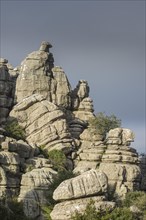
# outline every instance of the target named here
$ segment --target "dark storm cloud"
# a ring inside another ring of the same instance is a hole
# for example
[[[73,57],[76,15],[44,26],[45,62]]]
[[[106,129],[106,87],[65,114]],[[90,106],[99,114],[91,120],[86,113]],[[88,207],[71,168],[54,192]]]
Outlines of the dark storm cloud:
[[[50,41],[54,46],[52,50],[55,60],[55,65],[59,65],[63,67],[73,87],[76,85],[79,79],[86,79],[89,83],[91,90],[90,94],[94,101],[95,112],[104,111],[108,114],[114,113],[123,120],[123,127],[127,126],[138,133],[137,141],[144,149],[145,94],[145,15],[145,1],[1,1],[1,55],[9,60],[14,66],[20,64],[27,54],[38,49],[41,41],[46,40]]]

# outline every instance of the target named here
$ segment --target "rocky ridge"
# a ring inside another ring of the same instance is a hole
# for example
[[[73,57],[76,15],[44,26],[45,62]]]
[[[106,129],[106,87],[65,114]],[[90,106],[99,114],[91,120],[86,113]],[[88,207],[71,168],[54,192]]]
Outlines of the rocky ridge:
[[[76,211],[83,212],[91,199],[94,200],[97,211],[108,208],[114,209],[115,204],[108,201],[108,197],[112,195],[116,198],[124,198],[126,192],[141,189],[145,190],[145,174],[144,176],[145,164],[143,159],[141,164],[137,153],[134,148],[130,147],[130,143],[134,140],[134,136],[131,130],[123,128],[117,128],[109,131],[107,139],[91,126],[89,124],[89,120],[95,117],[94,112],[93,102],[89,95],[89,86],[86,80],[80,80],[75,89],[72,89],[67,77],[62,68],[54,65],[53,53],[50,53],[51,44],[47,42],[42,42],[40,49],[29,54],[22,62],[19,68],[13,68],[6,59],[1,58],[0,63],[0,144],[1,148],[0,155],[0,198],[7,197],[17,196],[19,201],[23,201],[24,212],[29,217],[35,218],[38,220],[43,220],[43,215],[40,206],[47,203],[46,198],[46,194],[57,173],[54,169],[51,161],[42,154],[42,150],[47,153],[55,149],[63,151],[67,159],[68,169],[72,170],[77,176],[61,183],[55,191],[53,197],[59,203],[55,205],[54,209],[51,214],[53,220],[62,220],[69,219]],[[6,124],[15,121],[25,132],[25,139],[10,137],[6,130]]]

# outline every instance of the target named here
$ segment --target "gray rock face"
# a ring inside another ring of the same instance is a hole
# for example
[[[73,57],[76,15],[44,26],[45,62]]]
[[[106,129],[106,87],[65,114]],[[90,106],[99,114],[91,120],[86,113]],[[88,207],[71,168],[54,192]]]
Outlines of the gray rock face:
[[[49,189],[50,184],[53,182],[53,179],[56,174],[57,174],[56,171],[52,170],[51,168],[43,167],[44,168],[33,169],[33,170],[22,175],[21,186],[20,193],[18,199],[18,201],[22,201],[23,203],[24,211],[26,215],[27,216],[31,218],[35,218],[39,217],[40,218],[42,214],[41,211],[41,206],[42,206],[48,203],[48,202],[46,199],[46,194]]]
[[[133,132],[129,129],[122,128],[118,128],[110,130],[108,135],[107,140],[103,140],[103,136],[99,135],[94,129],[90,128],[86,128],[80,136],[81,142],[79,149],[76,153],[74,160],[75,167],[74,169],[74,173],[82,173],[88,170],[93,169],[98,169],[102,171],[106,174],[108,178],[109,188],[110,194],[114,194],[119,196],[119,198],[124,198],[124,197],[128,191],[139,190],[140,188],[141,175],[141,171],[139,165],[138,155],[135,149],[129,146],[132,141],[134,141],[134,136]]]
[[[16,140],[12,138],[6,137],[4,141],[3,141],[1,145],[1,149],[5,151],[14,152],[18,154],[20,158],[24,158],[27,159],[33,156],[34,154],[34,149],[32,147],[22,140]]]
[[[39,95],[36,94],[31,96],[24,99],[16,105],[13,109],[10,114],[10,117],[16,118],[21,126],[25,129],[26,133],[26,139],[30,145],[45,146],[44,150],[45,149],[49,149],[52,147],[59,145],[59,149],[62,149],[67,147],[71,147],[71,143],[72,141],[68,128],[64,113],[54,104],[46,100],[43,96]]]
[[[1,151],[0,154],[0,165],[1,163],[0,170],[0,196],[2,197],[8,195],[9,195],[9,197],[13,196],[18,194],[20,183],[20,159],[18,154],[14,153],[7,152]]]
[[[75,116],[76,117],[80,119],[85,121],[89,121],[91,119],[95,117],[93,113],[94,111],[93,107],[93,103],[92,99],[88,97],[89,98],[84,98],[80,103],[78,109],[79,110],[73,111],[73,113]]]
[[[19,102],[24,98],[25,98],[34,94],[41,94],[47,100],[59,106],[66,108],[70,108],[71,106],[71,101],[70,94],[71,88],[67,78],[64,72],[61,67],[54,67],[54,63],[53,65],[54,59],[52,53],[49,52],[50,44],[46,42],[42,42],[42,44],[39,50],[31,53],[26,58],[21,64],[20,71],[20,73],[17,80],[16,87],[16,92],[17,102]]]
[[[52,102],[58,106],[60,106],[66,109],[70,109],[71,107],[71,97],[70,95],[71,91],[71,87],[69,82],[62,68],[58,66],[57,66],[52,69],[53,74],[54,82],[52,85]]]
[[[20,72],[20,73],[17,79],[16,86],[16,94],[17,102],[21,101],[22,99],[35,93],[37,93],[43,95],[47,100],[51,101],[51,83],[53,80],[53,76],[51,70],[54,65],[53,66],[54,58],[53,60],[53,55],[46,49],[42,50],[40,47],[40,50],[33,52],[27,56],[25,60],[21,63]],[[44,43],[44,48],[46,47],[47,49],[47,44],[45,45]]]
[[[64,220],[71,219],[71,215],[72,216],[77,212],[82,213],[85,211],[86,207],[90,202],[92,199],[94,202],[94,204],[97,211],[101,211],[106,209],[107,207],[110,211],[114,208],[115,204],[114,202],[108,202],[106,201],[106,197],[104,196],[107,192],[107,179],[106,175],[102,172],[95,170],[91,170],[86,172],[78,176],[68,180],[63,181],[57,188],[54,192],[53,197],[55,200],[59,201],[64,201],[62,202],[56,205],[51,213],[51,216],[52,220]],[[67,200],[69,201],[65,201],[63,200]]]
[[[138,163],[139,165],[138,155],[135,149],[130,147],[129,148],[130,142],[134,140],[134,136],[133,132],[129,129],[120,128],[116,128],[109,131],[108,137],[107,140],[107,148],[105,152],[102,157],[102,161],[100,164],[99,169],[103,171],[108,177],[109,188],[112,194],[116,193],[116,194],[120,198],[124,198],[127,192],[129,191],[140,190],[140,185],[141,173]]]
[[[88,196],[99,195],[103,194],[107,189],[107,178],[104,173],[96,171],[97,170],[91,170],[84,173],[83,174],[73,178],[65,181],[61,183],[58,187],[54,192],[53,196],[54,200],[59,201],[63,200],[74,199]]]
[[[76,152],[76,156],[74,159],[75,164],[74,173],[82,173],[88,170],[92,169],[96,169],[99,165],[102,159],[103,153],[105,152],[106,146],[103,142],[103,136],[97,133],[97,132],[94,128],[88,127],[88,128],[84,130],[80,136],[81,142],[79,150]]]
[[[7,66],[8,61],[6,59],[0,58],[0,124],[6,121],[6,119],[9,113],[11,108],[12,108],[14,97],[14,85],[12,77],[11,77],[8,69]]]

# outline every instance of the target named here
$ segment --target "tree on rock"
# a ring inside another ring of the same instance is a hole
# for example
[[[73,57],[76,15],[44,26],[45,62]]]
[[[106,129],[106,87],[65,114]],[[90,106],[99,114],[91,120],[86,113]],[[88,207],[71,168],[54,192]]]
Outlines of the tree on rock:
[[[98,133],[104,136],[105,138],[106,136],[106,135],[109,131],[111,129],[118,128],[116,127],[121,127],[121,119],[119,119],[113,114],[109,116],[108,116],[104,113],[102,112],[100,112],[96,114],[95,118],[90,120],[90,125],[97,129]]]

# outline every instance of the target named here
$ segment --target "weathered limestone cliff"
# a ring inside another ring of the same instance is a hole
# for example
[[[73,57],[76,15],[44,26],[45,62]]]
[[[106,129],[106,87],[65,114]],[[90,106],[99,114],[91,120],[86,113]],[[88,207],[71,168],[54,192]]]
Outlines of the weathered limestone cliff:
[[[48,203],[46,195],[57,174],[50,159],[44,156],[54,149],[62,150],[67,160],[66,168],[73,171],[77,176],[61,183],[54,192],[53,197],[57,202],[51,214],[52,220],[68,220],[77,211],[83,213],[91,198],[95,203],[96,210],[114,209],[115,203],[107,201],[110,195],[118,199],[123,198],[127,192],[141,189],[146,190],[145,177],[144,173],[145,167],[145,160],[141,158],[141,164],[138,158],[138,154],[134,148],[130,147],[130,143],[134,140],[134,136],[131,130],[123,128],[117,128],[109,131],[107,139],[89,124],[89,120],[95,118],[94,111],[93,102],[89,95],[89,86],[86,80],[80,80],[75,89],[72,89],[67,77],[62,68],[54,65],[53,53],[50,53],[51,44],[47,42],[42,42],[39,50],[31,53],[25,58],[18,69],[14,69],[5,59],[0,59],[0,198],[17,196],[18,200],[23,202],[24,211],[27,216],[39,220],[43,220],[43,214],[40,206]],[[17,128],[21,128],[25,134],[25,138],[15,137],[8,132],[7,126],[13,124],[14,121]]]
[[[15,73],[15,70],[14,72],[11,66],[11,68],[6,59],[0,58],[0,111],[0,123],[6,122],[5,121],[9,113],[12,108],[14,101],[15,83],[15,79],[16,81],[17,74],[13,75],[11,74],[12,72]]]

